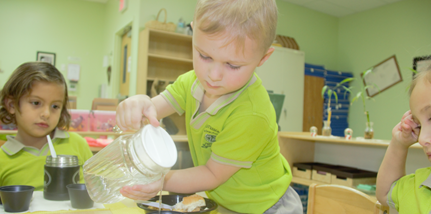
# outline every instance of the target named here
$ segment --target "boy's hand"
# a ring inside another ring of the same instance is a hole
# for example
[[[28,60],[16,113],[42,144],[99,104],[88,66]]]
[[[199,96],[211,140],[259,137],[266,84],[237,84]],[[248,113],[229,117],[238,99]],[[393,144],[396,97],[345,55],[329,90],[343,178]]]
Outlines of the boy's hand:
[[[161,178],[161,179],[152,183],[144,185],[135,185],[131,187],[129,186],[125,186],[120,189],[120,193],[125,197],[135,200],[139,200],[146,201],[152,198],[157,195],[157,193],[161,191],[162,189],[162,185],[164,181],[164,178]]]
[[[137,130],[141,128],[141,124],[148,119],[150,124],[156,127],[160,125],[159,121],[157,119],[157,112],[155,107],[153,103],[150,98],[146,95],[137,95],[130,97],[120,103],[116,110],[116,123],[119,128],[124,131],[129,130]]]
[[[413,144],[417,142],[419,133],[418,124],[413,121],[411,112],[409,109],[403,116],[400,123],[399,123],[393,128],[392,133],[393,140],[391,141],[397,144],[407,148]]]

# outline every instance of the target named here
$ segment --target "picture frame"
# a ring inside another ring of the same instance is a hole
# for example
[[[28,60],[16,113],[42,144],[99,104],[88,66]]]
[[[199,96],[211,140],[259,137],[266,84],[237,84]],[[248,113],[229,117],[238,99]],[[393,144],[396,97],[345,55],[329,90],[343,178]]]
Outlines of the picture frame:
[[[372,72],[371,72],[364,76],[362,76],[363,82],[365,86],[369,85],[370,87],[367,88],[366,91],[369,97],[373,97],[382,92],[388,89],[398,83],[403,81],[397,60],[395,55],[394,55],[372,67]]]
[[[48,62],[49,63],[53,65],[54,66],[55,66],[56,56],[56,54],[54,53],[49,52],[37,51],[37,56],[36,61]]]
[[[413,60],[413,69],[419,72],[426,70],[430,65],[431,67],[431,55],[427,56],[415,57]],[[416,73],[413,73],[413,77],[415,74]]]

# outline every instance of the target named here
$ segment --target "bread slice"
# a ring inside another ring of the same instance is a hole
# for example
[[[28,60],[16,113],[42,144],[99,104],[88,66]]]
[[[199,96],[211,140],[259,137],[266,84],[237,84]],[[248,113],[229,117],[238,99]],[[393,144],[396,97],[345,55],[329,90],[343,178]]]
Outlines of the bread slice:
[[[196,194],[186,197],[184,197],[182,202],[177,203],[174,208],[173,211],[188,212],[199,211],[201,206],[207,206],[203,197]]]

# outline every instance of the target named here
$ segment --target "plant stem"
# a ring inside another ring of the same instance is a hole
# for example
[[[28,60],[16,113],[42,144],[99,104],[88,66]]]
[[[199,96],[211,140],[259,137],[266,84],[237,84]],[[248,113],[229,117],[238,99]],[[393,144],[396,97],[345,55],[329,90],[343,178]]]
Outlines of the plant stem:
[[[328,115],[328,119],[327,117],[328,124],[329,124],[331,117],[331,105],[330,107],[331,100],[331,96],[329,96],[328,107],[327,106]]]
[[[363,96],[361,96],[363,103],[364,112],[365,112],[367,119],[368,125],[370,123],[369,114],[368,110],[367,112],[366,110],[365,97],[364,97],[365,90],[363,90],[363,95],[362,93]]]

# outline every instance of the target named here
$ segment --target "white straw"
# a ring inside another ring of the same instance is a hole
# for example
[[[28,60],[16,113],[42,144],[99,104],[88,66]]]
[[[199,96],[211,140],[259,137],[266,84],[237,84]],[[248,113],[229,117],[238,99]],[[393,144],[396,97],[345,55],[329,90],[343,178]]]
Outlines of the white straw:
[[[47,138],[51,154],[52,157],[55,158],[57,157],[56,153],[53,146],[50,136],[51,135],[47,135]]]

